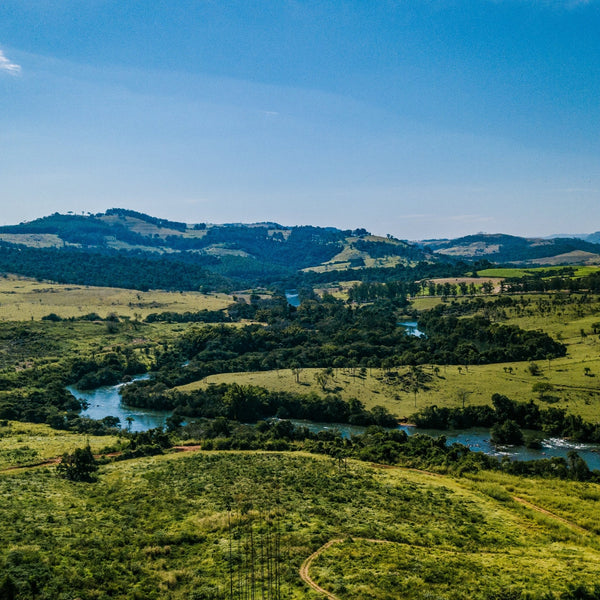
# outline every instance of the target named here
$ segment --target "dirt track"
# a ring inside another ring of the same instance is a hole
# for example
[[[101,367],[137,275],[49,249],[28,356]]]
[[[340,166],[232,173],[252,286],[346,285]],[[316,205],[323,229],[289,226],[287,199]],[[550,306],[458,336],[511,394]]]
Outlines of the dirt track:
[[[322,553],[335,543],[342,543],[344,540],[340,538],[336,538],[329,541],[308,557],[303,563],[299,572],[301,579],[314,590],[326,596],[330,600],[340,600],[338,597],[322,588],[311,578],[309,572],[312,562]],[[382,540],[365,538],[353,538],[351,539],[373,543],[382,544],[393,543],[386,540]]]

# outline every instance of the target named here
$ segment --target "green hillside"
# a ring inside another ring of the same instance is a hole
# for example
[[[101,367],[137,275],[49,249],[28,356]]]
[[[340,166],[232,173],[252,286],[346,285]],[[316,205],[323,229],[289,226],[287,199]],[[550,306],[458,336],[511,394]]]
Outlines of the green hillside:
[[[593,242],[594,238],[587,241],[577,238],[526,238],[502,234],[477,234],[450,240],[429,240],[422,243],[423,247],[433,252],[438,256],[451,257],[466,260],[484,259],[496,263],[545,264],[600,264],[600,245]]]
[[[145,289],[153,287],[172,288],[179,282],[179,289],[220,289],[263,285],[295,276],[302,270],[335,271],[362,268],[387,268],[410,265],[429,259],[429,254],[406,242],[373,236],[363,229],[343,231],[335,228],[306,226],[286,227],[275,223],[233,224],[218,225],[202,223],[189,225],[157,218],[134,211],[122,209],[111,209],[96,215],[56,214],[17,225],[0,227],[0,270],[69,283],[85,283],[99,286],[108,272],[113,278],[107,285]],[[44,270],[42,263],[51,263],[53,271]],[[155,274],[149,278],[149,269]],[[77,268],[85,263],[86,269]]]
[[[591,499],[600,497],[599,485],[520,479],[480,472],[476,477],[459,479],[353,461],[344,462],[300,453],[253,453],[197,451],[108,463],[100,467],[97,483],[76,483],[57,477],[54,465],[0,472],[2,546],[0,550],[0,597],[20,599],[232,599],[252,597],[306,599],[321,597],[310,586],[320,586],[333,599],[501,599],[597,598],[594,586],[600,575],[600,552]],[[565,506],[553,506],[552,493],[561,493]],[[76,440],[65,434],[63,446],[73,448]],[[11,440],[10,425],[0,429]],[[34,449],[37,443],[31,436],[27,440]]]

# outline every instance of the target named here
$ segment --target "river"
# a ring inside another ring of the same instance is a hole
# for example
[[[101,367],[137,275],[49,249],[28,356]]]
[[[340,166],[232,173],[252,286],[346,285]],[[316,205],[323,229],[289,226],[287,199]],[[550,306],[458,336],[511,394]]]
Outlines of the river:
[[[291,306],[296,307],[300,306],[300,302],[299,295],[297,291],[298,290],[287,290],[289,291],[285,291],[285,296],[288,302]]]
[[[107,416],[118,417],[122,428],[137,432],[159,427],[164,427],[167,417],[172,413],[168,411],[160,411],[141,408],[127,407],[121,403],[120,388],[128,384],[120,384],[112,386],[105,386],[87,391],[78,390],[73,386],[66,387],[75,397],[83,399],[88,405],[86,409],[81,412],[81,416],[99,420]],[[148,379],[150,375],[146,374],[133,378],[137,380]]]
[[[411,335],[416,337],[420,337],[424,336],[424,333],[418,329],[418,323],[415,321],[403,321],[396,324],[405,328],[408,335]]]
[[[532,449],[524,447],[497,447],[490,442],[490,432],[486,429],[478,428],[445,431],[422,429],[400,425],[399,429],[406,431],[410,435],[421,433],[436,437],[442,435],[446,436],[448,444],[460,443],[475,451],[480,451],[496,457],[506,456],[513,460],[535,460],[545,458],[560,457],[567,458],[568,452],[574,449],[586,461],[590,469],[600,469],[600,445],[577,443],[559,438],[550,438],[543,440],[541,449]],[[122,428],[137,432],[164,426],[170,412],[128,407],[121,403],[120,389],[124,384],[102,387],[89,391],[81,391],[71,386],[67,388],[73,395],[86,401],[88,406],[80,415],[99,420],[107,416],[119,417]],[[345,438],[363,433],[366,428],[344,424],[321,423],[291,419],[294,424],[304,426],[314,432],[337,429]],[[150,376],[146,374],[134,379],[146,379]],[[131,423],[126,419],[131,418]]]

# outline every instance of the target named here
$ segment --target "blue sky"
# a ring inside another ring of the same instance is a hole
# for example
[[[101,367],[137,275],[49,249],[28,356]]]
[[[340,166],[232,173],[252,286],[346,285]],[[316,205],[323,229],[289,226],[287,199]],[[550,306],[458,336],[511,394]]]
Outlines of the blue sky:
[[[600,0],[466,0],[262,1],[2,0],[0,14],[0,223],[13,223],[60,211],[99,212],[111,207],[125,207],[188,222],[277,221],[284,224],[313,224],[366,229],[409,239],[456,236],[483,231],[530,235],[600,231]]]

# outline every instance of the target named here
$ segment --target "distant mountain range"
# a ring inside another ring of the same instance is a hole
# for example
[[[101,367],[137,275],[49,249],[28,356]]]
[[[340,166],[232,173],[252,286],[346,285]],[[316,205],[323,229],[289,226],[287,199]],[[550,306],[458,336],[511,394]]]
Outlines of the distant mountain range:
[[[545,265],[600,264],[600,236],[600,232],[587,235],[585,240],[577,237],[527,238],[502,234],[480,234],[467,236],[455,239],[428,240],[418,243],[421,247],[439,256],[451,257],[468,261],[484,259],[494,263],[511,263],[523,265]]]
[[[114,208],[95,215],[56,214],[17,225],[0,227],[0,271],[66,282],[141,288],[212,289],[262,285],[302,278],[314,282],[341,279],[378,279],[377,272],[389,279],[414,266],[430,271],[457,270],[461,262],[471,263],[483,260],[499,264],[553,265],[564,264],[600,264],[600,232],[582,237],[525,238],[500,234],[478,234],[451,240],[443,239],[409,242],[390,237],[374,236],[364,229],[343,230],[332,227],[286,226],[271,222],[248,224],[235,223],[218,225],[206,223],[190,224],[162,219],[131,210]]]

